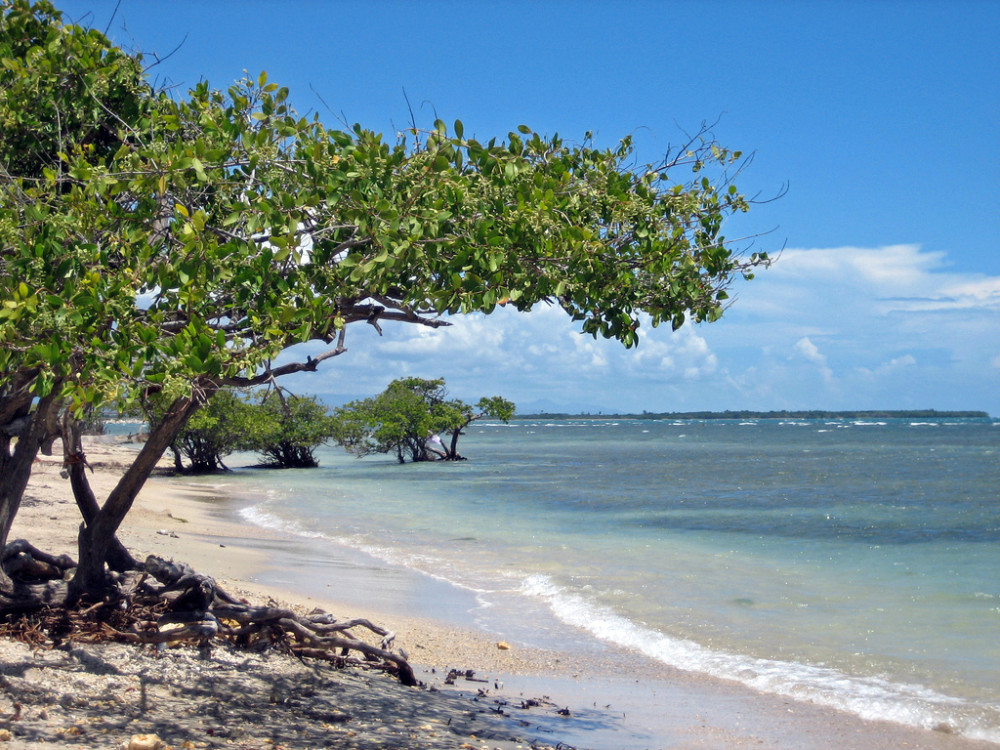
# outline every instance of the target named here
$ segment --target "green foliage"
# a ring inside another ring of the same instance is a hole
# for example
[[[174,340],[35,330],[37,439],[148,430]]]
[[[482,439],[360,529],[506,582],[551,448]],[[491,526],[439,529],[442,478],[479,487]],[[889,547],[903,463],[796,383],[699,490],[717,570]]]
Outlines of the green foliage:
[[[5,85],[0,90],[0,161],[12,175],[42,178],[47,169],[58,172],[70,154],[83,159],[83,163],[97,164],[110,159],[123,143],[118,133],[121,122],[137,123],[149,93],[143,78],[141,59],[122,52],[96,31],[60,24],[60,13],[48,2],[29,3],[24,0],[0,2],[0,61]]]
[[[304,468],[318,466],[314,453],[315,449],[330,439],[334,429],[334,420],[327,409],[314,398],[285,395],[270,389],[262,399],[253,394],[241,396],[232,389],[223,389],[195,413],[174,441],[173,448],[188,461],[187,472],[205,473],[226,469],[222,459],[236,451],[256,451],[265,465],[280,468]]]
[[[104,222],[95,203],[71,187],[68,171],[92,176],[109,190],[106,166],[123,145],[122,125],[127,121],[139,124],[151,95],[142,75],[141,61],[118,50],[98,32],[60,24],[58,12],[48,3],[4,0],[0,5],[0,179],[0,399],[7,405],[56,391],[84,367],[96,364],[97,377],[76,393],[78,415],[115,381],[121,376],[108,372],[114,361],[106,349],[110,323],[135,304],[135,291],[106,269],[113,264],[113,253],[100,245],[100,233],[88,231],[92,224]]]
[[[506,423],[515,416],[515,405],[510,401],[498,396],[493,397],[483,397],[477,403],[477,407],[479,411],[483,416],[499,420]]]
[[[395,380],[378,396],[350,403],[335,411],[336,425],[335,440],[351,453],[358,456],[395,452],[398,462],[431,460],[433,456],[453,460],[462,458],[456,451],[458,437],[471,421],[489,416],[507,422],[514,415],[514,404],[500,397],[484,398],[478,402],[478,410],[459,400],[448,400],[444,379],[429,380],[411,377]],[[440,442],[430,442],[431,438],[442,434],[451,435],[450,446]]]
[[[188,471],[195,473],[205,473],[226,469],[222,459],[235,451],[251,449],[252,443],[251,436],[255,433],[260,419],[253,406],[230,390],[222,390],[192,416],[175,440],[173,448],[189,460]]]
[[[259,420],[252,442],[252,449],[257,451],[266,465],[284,468],[310,468],[318,465],[314,455],[315,449],[332,438],[335,428],[335,420],[326,407],[319,403],[315,397],[285,396],[272,389],[258,408]]]
[[[732,279],[768,262],[765,254],[739,258],[720,233],[726,215],[748,209],[748,202],[728,181],[726,170],[741,157],[699,138],[661,163],[634,170],[630,138],[613,150],[568,144],[520,125],[504,142],[473,140],[457,122],[452,135],[440,121],[428,132],[414,130],[394,144],[358,125],[344,132],[295,114],[285,90],[261,77],[239,81],[223,93],[202,82],[181,99],[154,92],[141,77],[141,61],[115,48],[99,32],[64,25],[49,3],[5,0],[0,5],[0,275],[0,374],[4,387],[41,396],[57,389],[80,408],[160,390],[172,396],[208,393],[219,386],[252,384],[297,369],[314,369],[320,360],[343,351],[343,328],[354,322],[444,325],[440,313],[490,312],[499,304],[526,310],[540,302],[559,304],[586,332],[637,344],[640,312],[656,323],[718,319]],[[273,358],[292,345],[312,339],[331,345],[322,358],[272,369]],[[673,180],[684,171],[697,174],[686,183]]]

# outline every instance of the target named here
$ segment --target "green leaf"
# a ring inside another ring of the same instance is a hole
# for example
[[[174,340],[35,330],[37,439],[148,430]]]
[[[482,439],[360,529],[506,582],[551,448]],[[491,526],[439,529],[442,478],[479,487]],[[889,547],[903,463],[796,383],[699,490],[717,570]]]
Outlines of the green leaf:
[[[207,182],[208,178],[201,160],[195,157],[191,159],[191,166],[194,170],[201,181]]]

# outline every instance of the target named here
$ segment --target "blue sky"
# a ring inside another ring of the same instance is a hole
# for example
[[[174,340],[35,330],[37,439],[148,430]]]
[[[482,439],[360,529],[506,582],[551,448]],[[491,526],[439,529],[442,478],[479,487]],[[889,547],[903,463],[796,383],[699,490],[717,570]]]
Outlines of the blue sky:
[[[721,322],[679,330],[649,329],[636,350],[582,336],[554,309],[458,318],[449,329],[350,331],[347,353],[291,386],[336,401],[374,394],[395,376],[445,377],[454,396],[506,395],[523,410],[640,411],[897,408],[982,409],[1000,417],[1000,187],[1000,3],[990,1],[772,2],[234,2],[123,0],[116,14],[114,1],[56,0],[68,18],[105,30],[122,46],[169,58],[149,70],[160,82],[186,87],[204,78],[221,89],[247,71],[290,87],[295,108],[394,134],[409,125],[408,97],[419,124],[461,118],[469,135],[502,138],[520,123],[576,141],[591,129],[602,146],[633,133],[640,161],[654,161],[707,120],[722,145],[756,154],[737,186],[765,198],[788,191],[727,227],[728,237],[758,235],[754,249],[784,252],[772,268],[735,287],[735,301]]]

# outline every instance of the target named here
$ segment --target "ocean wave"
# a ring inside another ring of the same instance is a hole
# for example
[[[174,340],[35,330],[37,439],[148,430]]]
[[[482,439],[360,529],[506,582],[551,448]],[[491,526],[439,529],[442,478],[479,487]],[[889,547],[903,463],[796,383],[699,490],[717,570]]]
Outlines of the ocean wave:
[[[549,576],[537,574],[526,577],[522,583],[522,594],[544,601],[553,613],[564,623],[588,632],[598,639],[621,646],[676,668],[736,681],[759,691],[812,702],[852,713],[866,720],[885,720],[925,729],[946,727],[967,737],[995,742],[1000,741],[1000,705],[971,704],[920,685],[895,682],[880,676],[851,675],[833,668],[748,656],[709,649],[691,640],[675,638],[635,622],[558,585]]]
[[[261,504],[243,509],[238,513],[247,521],[260,527],[291,534],[305,539],[322,540],[356,552],[360,552],[374,559],[392,566],[406,569],[472,593],[478,597],[491,594],[495,590],[474,585],[442,571],[442,561],[434,556],[407,551],[400,547],[394,547],[373,543],[362,534],[348,535],[332,535],[316,529],[304,527],[300,522],[282,519],[264,509]],[[480,606],[490,606],[484,598],[479,601]]]
[[[322,538],[323,535],[319,532],[305,528],[298,522],[283,519],[276,515],[267,511],[264,503],[244,507],[238,511],[238,515],[250,524],[266,529],[288,533],[308,538]]]

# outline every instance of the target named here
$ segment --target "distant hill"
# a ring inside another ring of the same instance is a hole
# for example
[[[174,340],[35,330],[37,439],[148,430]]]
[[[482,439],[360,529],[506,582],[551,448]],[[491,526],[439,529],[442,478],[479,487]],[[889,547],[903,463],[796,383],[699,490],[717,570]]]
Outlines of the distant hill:
[[[802,411],[721,411],[676,412],[629,414],[577,414],[559,413],[519,414],[514,419],[605,419],[690,420],[785,419],[989,419],[990,415],[984,411],[941,411],[931,410],[889,410],[833,411],[810,410]]]

